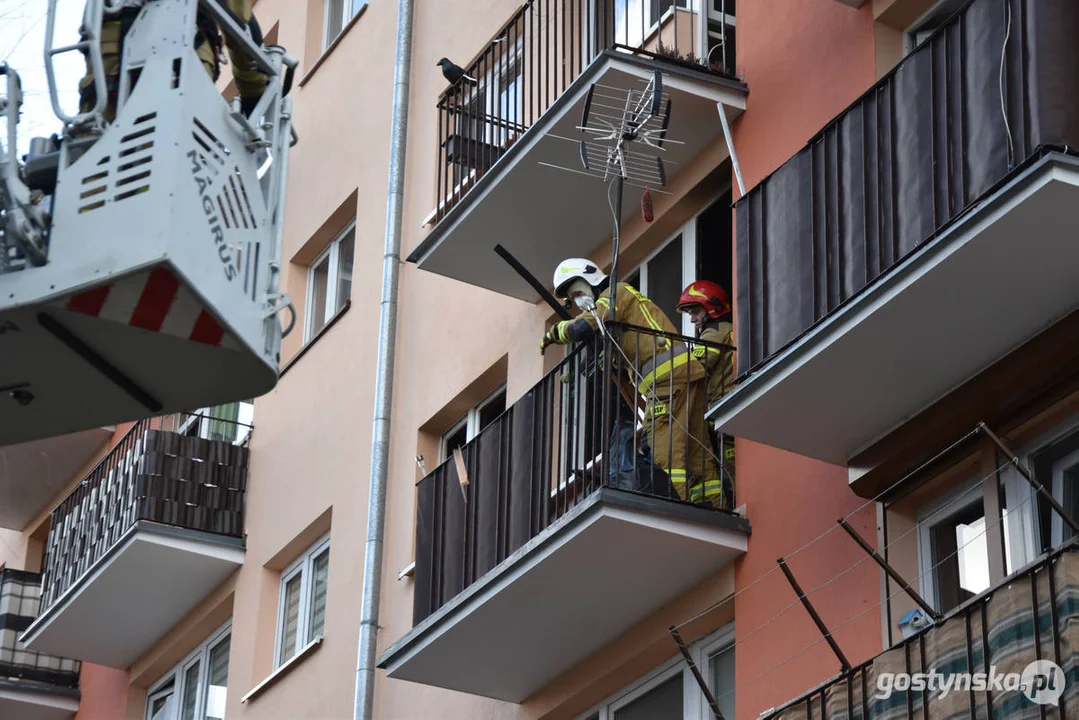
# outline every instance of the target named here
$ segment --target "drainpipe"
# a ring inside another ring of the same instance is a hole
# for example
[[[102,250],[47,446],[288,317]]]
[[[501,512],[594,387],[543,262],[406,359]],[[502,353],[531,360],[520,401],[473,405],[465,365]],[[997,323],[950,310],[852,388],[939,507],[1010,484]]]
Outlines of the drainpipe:
[[[401,237],[412,37],[413,0],[399,0],[397,47],[391,127],[388,196],[385,236],[375,406],[373,425],[367,532],[354,716],[355,720],[371,720],[373,713],[378,622],[381,586],[390,436],[397,315],[397,300]]]

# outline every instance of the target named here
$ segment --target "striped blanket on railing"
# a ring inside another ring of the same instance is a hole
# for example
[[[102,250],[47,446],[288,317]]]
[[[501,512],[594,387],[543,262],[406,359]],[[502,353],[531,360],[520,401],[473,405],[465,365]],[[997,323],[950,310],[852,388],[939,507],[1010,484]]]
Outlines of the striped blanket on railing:
[[[774,713],[770,720],[933,720],[988,719],[987,704],[991,702],[993,720],[1022,720],[1040,718],[1043,706],[1049,718],[1079,718],[1079,553],[1072,549],[1034,566],[936,625],[894,647],[829,684],[824,685]],[[1040,705],[1029,700],[1022,690],[970,690],[966,685],[944,692],[937,681],[935,690],[893,689],[885,698],[883,689],[890,685],[884,673],[934,673],[944,676],[995,672],[997,676],[1022,672],[1037,659],[1053,661],[1063,669],[1065,684],[1060,706]]]

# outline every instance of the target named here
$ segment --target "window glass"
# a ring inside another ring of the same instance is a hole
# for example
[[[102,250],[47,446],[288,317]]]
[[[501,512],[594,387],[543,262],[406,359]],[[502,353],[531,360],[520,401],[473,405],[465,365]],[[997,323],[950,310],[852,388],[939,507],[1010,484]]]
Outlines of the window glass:
[[[708,680],[709,686],[724,718],[735,718],[735,655],[734,647],[732,646],[710,655],[708,659]]]
[[[730,294],[732,286],[732,230],[731,191],[727,190],[719,199],[698,216],[697,221],[695,278],[709,280],[717,283]]]
[[[1076,485],[1079,480],[1079,431],[1073,431],[1033,453],[1030,459],[1030,468],[1036,478],[1042,481],[1073,518],[1079,517],[1079,489]],[[1041,530],[1041,550],[1045,551],[1072,537],[1072,531],[1043,498],[1037,498],[1038,524]]]
[[[506,395],[504,390],[494,397],[480,410],[479,417],[479,430],[481,431],[502,414],[506,408]]]
[[[452,454],[454,449],[465,445],[468,441],[467,432],[467,422],[460,424],[460,427],[445,436],[444,443],[444,450],[443,459],[449,458]]]
[[[181,716],[182,720],[195,720],[196,707],[198,696],[198,682],[200,670],[200,664],[197,660],[185,671],[184,678],[184,682],[183,699],[181,711]]]
[[[613,720],[667,720],[681,718],[683,713],[683,679],[682,674],[678,673],[655,688],[618,709],[612,713]]]
[[[212,649],[209,658],[209,678],[205,709],[205,720],[222,720],[225,716],[225,708],[227,693],[228,668],[230,652],[230,638],[227,638]]]
[[[311,616],[306,641],[310,642],[323,633],[325,620],[326,602],[326,595],[328,575],[329,551],[328,549],[314,559],[312,566],[312,585]]]
[[[681,326],[680,316],[677,311],[678,300],[684,287],[683,278],[682,238],[680,236],[673,239],[665,246],[648,262],[647,295],[667,316],[677,328]]]
[[[328,252],[314,267],[311,272],[311,281],[312,285],[310,293],[311,303],[309,310],[309,321],[311,328],[310,334],[313,335],[324,326],[327,302],[329,275],[330,256]]]
[[[335,299],[335,312],[341,310],[350,297],[352,280],[355,239],[355,229],[354,227],[339,241],[338,262],[337,295]]]
[[[284,594],[284,621],[282,629],[281,654],[279,658],[279,665],[292,656],[295,648],[299,618],[299,611],[302,582],[302,573],[298,573],[286,582]]]

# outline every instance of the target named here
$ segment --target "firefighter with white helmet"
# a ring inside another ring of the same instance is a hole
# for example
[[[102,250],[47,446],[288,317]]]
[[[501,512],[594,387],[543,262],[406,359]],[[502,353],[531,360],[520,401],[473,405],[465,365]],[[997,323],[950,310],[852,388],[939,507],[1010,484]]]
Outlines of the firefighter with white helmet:
[[[541,344],[541,351],[551,344],[567,344],[591,338],[599,327],[598,316],[606,323],[620,323],[617,340],[622,353],[635,368],[637,389],[648,400],[646,433],[655,463],[666,470],[680,498],[690,499],[690,486],[719,480],[719,469],[710,449],[704,416],[706,405],[706,370],[684,343],[670,340],[679,333],[672,322],[655,303],[625,282],[618,283],[615,295],[615,316],[610,318],[610,296],[609,279],[594,262],[580,258],[570,258],[559,264],[553,278],[554,294],[573,303],[584,312],[575,319],[558,322],[546,333]],[[648,333],[635,332],[632,327],[652,330]]]

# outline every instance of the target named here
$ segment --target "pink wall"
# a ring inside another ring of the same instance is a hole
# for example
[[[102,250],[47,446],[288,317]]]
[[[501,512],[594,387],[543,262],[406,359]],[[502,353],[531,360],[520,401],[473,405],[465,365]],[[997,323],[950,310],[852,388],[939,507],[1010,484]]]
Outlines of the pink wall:
[[[84,663],[81,670],[80,683],[81,699],[74,720],[116,720],[125,717],[128,691],[128,677],[125,671]]]
[[[746,505],[752,531],[747,554],[736,564],[736,589],[745,591],[735,599],[737,716],[739,720],[753,720],[764,710],[792,699],[837,673],[840,666],[776,565],[776,561],[829,529],[836,528],[817,544],[789,559],[789,566],[807,593],[866,557],[835,522],[864,503],[849,490],[845,469],[746,441],[737,441],[737,503]],[[758,183],[802,147],[822,127],[876,80],[872,2],[856,10],[834,0],[762,0],[738,4],[738,70],[749,87],[746,111],[733,127],[736,150],[747,188]],[[858,663],[881,651],[878,573],[869,560],[810,597],[826,624],[833,628],[850,622],[834,633],[849,662]],[[869,505],[850,522],[875,545],[875,509]]]

